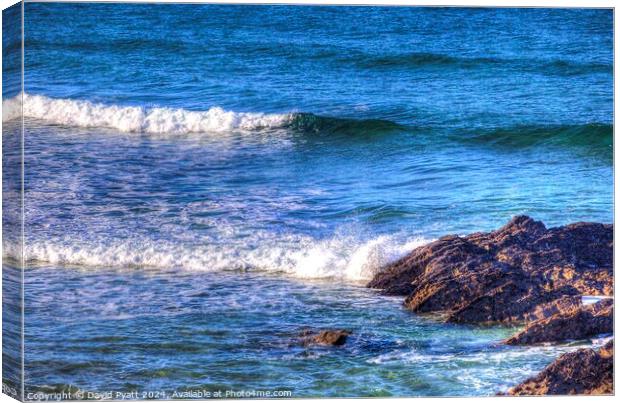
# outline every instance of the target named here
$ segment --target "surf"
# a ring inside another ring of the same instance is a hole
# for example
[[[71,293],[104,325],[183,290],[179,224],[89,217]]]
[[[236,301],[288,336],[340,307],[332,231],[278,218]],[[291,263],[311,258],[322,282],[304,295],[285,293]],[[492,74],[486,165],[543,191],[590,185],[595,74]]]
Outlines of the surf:
[[[189,110],[181,108],[138,106],[126,106],[91,102],[87,100],[52,98],[42,95],[35,95],[24,92],[12,98],[3,99],[3,122],[8,122],[22,117],[39,120],[51,125],[86,128],[107,128],[126,133],[162,135],[177,135],[197,133],[257,132],[284,129],[301,133],[317,133],[321,132],[349,134],[362,132],[366,133],[397,130],[403,127],[398,124],[387,120],[373,119],[357,119],[321,116],[310,113],[294,112],[284,113],[238,112],[224,109],[218,105],[202,111]]]
[[[93,270],[104,269],[134,270],[147,269],[167,269],[174,268],[186,271],[207,271],[214,272],[237,271],[251,271],[277,274],[300,279],[335,279],[347,282],[361,282],[369,280],[379,268],[402,257],[416,247],[431,241],[422,237],[412,237],[405,239],[382,235],[366,239],[359,239],[352,236],[334,236],[325,240],[299,235],[288,235],[260,234],[254,239],[245,241],[245,246],[232,242],[206,242],[199,245],[191,245],[172,241],[137,238],[120,241],[105,239],[88,239],[67,241],[58,239],[34,240],[25,244],[23,249],[26,266],[34,267],[50,265],[62,267],[76,267]],[[3,258],[9,261],[19,261],[22,249],[20,243],[5,241],[3,245]]]
[[[115,129],[127,133],[168,134],[178,134],[231,131],[235,129],[249,131],[282,127],[293,119],[291,114],[271,114],[227,111],[219,107],[212,107],[204,111],[192,111],[178,108],[110,105],[82,100],[50,98],[46,96],[25,93],[3,101],[3,122],[18,118],[21,114],[23,104],[23,117],[37,119],[56,125],[90,128],[98,127]]]

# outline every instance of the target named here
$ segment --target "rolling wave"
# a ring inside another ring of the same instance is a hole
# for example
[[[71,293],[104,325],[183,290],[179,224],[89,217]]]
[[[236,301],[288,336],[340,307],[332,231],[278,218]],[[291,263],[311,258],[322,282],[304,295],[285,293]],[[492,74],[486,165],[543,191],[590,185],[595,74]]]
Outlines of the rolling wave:
[[[272,114],[228,111],[218,107],[213,107],[205,111],[194,111],[176,108],[108,105],[83,100],[59,99],[24,93],[15,97],[3,100],[3,121],[9,121],[21,117],[23,100],[23,117],[41,120],[56,125],[90,128],[98,127],[115,129],[127,133],[160,134],[219,133],[234,131],[244,131],[248,132],[278,129],[287,129],[298,132],[309,133],[327,132],[349,134],[365,129],[365,133],[399,129],[401,125],[385,120],[360,120],[320,116],[309,113],[296,113]]]
[[[495,145],[508,148],[521,148],[539,145],[554,145],[568,147],[588,147],[594,149],[608,149],[611,154],[613,150],[613,124],[591,123],[589,124],[559,125],[527,125],[481,131],[460,138],[467,142]]]
[[[294,133],[311,134],[321,133],[351,135],[362,134],[374,134],[416,129],[389,120],[373,119],[357,119],[323,116],[302,112],[274,114],[227,111],[217,106],[204,111],[194,111],[176,108],[109,105],[82,100],[60,99],[24,93],[15,97],[3,100],[3,121],[7,122],[20,117],[22,112],[22,98],[24,117],[43,121],[52,125],[89,128],[109,128],[128,133],[163,135],[178,135],[196,133],[258,132],[284,129]],[[595,151],[611,152],[613,141],[613,125],[601,123],[549,125],[522,125],[466,132],[448,132],[448,139],[469,143],[475,143],[512,148],[518,148],[539,145],[553,145],[589,148]],[[438,139],[436,132],[432,137]]]
[[[397,123],[388,120],[376,119],[366,119],[362,120],[330,117],[325,117],[307,113],[299,113],[294,115],[290,122],[287,124],[287,128],[294,131],[306,133],[327,133],[350,134],[357,134],[362,132],[365,134],[372,134],[386,132],[396,131],[405,129],[406,127]]]

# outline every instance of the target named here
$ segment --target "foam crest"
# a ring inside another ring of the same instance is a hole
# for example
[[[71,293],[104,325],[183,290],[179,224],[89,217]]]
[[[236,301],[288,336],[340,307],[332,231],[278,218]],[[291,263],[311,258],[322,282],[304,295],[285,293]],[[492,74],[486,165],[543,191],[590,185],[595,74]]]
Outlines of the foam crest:
[[[22,113],[22,95],[21,93],[16,96],[12,98],[3,99],[2,104],[2,118],[3,122],[7,122],[16,119],[20,118]]]
[[[335,278],[347,281],[358,281],[369,280],[381,266],[399,258],[416,247],[425,244],[428,240],[417,238],[400,243],[385,235],[365,241],[357,241],[352,238],[334,238],[320,241],[296,236],[289,236],[277,241],[268,242],[260,247],[243,247],[233,244],[226,246],[212,244],[193,247],[162,241],[152,241],[140,240],[112,243],[108,240],[84,242],[82,245],[59,241],[40,241],[28,243],[25,249],[26,261],[39,262],[62,266],[72,266],[118,268],[125,269],[150,268],[196,270],[202,271],[251,270],[280,273],[294,277],[310,279]],[[19,252],[17,245],[5,241],[4,246],[4,257],[18,256]]]
[[[225,132],[233,130],[250,131],[279,128],[288,125],[295,117],[291,114],[270,114],[227,111],[219,107],[213,107],[205,111],[193,111],[182,109],[154,107],[106,105],[82,100],[56,99],[40,95],[32,95],[24,93],[15,97],[3,100],[3,122],[21,117],[21,104],[23,95],[23,114],[25,118],[39,119],[52,124],[80,127],[102,127],[116,129],[123,132],[132,133],[164,134],[213,133]]]

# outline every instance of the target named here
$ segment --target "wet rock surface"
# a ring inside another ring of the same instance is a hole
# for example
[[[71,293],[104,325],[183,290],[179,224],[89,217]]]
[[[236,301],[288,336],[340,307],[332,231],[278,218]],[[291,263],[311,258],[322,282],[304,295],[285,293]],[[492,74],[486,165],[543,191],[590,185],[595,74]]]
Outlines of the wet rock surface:
[[[301,334],[301,342],[304,346],[314,345],[340,346],[345,344],[348,337],[352,332],[348,330],[338,329],[330,329],[328,330],[322,330],[318,331],[308,330],[304,330]]]
[[[504,342],[507,344],[533,344],[547,342],[583,339],[605,333],[613,333],[613,299],[605,299],[593,304],[567,308],[556,313],[548,317],[541,318],[527,324],[524,330],[511,337]]]
[[[550,317],[557,314],[570,311],[583,306],[582,296],[578,295],[565,295],[553,301],[539,305],[533,310],[527,313],[524,318],[526,323]]]
[[[613,297],[588,305],[582,303],[582,295],[613,296],[613,225],[581,222],[549,229],[542,223],[526,216],[517,216],[499,230],[487,233],[476,233],[466,236],[449,235],[416,249],[401,259],[383,268],[369,283],[368,287],[381,289],[384,294],[405,296],[404,306],[413,311],[441,313],[448,322],[478,324],[495,323],[526,324],[524,329],[503,342],[512,346],[585,339],[604,333],[613,333]],[[613,394],[613,341],[597,351],[587,348],[563,355],[537,375],[512,388],[508,393],[514,395],[562,394]]]
[[[613,394],[613,339],[597,351],[590,348],[581,349],[574,352],[563,354],[539,374],[510,389],[506,394],[513,395],[532,395],[555,394],[561,395],[572,394],[590,394],[594,395],[607,394]]]
[[[565,297],[584,295],[613,295],[613,224],[577,223],[548,230],[543,223],[526,216],[517,216],[499,230],[487,233],[475,233],[464,237],[449,235],[414,250],[408,255],[384,268],[369,282],[368,287],[381,289],[385,294],[406,296],[405,306],[415,312],[445,312],[449,322],[464,323],[510,323],[521,322],[544,315],[543,306],[553,311],[553,303],[571,303]]]

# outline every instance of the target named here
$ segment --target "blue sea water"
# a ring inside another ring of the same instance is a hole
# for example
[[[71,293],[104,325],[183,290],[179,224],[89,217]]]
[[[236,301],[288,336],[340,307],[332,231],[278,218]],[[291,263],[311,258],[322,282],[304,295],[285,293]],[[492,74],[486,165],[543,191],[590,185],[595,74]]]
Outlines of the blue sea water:
[[[165,397],[182,390],[292,390],[293,397],[491,395],[535,373],[572,345],[522,348],[497,345],[515,328],[453,326],[403,310],[400,299],[387,298],[363,286],[382,265],[441,235],[496,229],[517,214],[528,214],[552,227],[576,221],[613,221],[613,11],[600,9],[559,9],[167,5],[29,3],[25,5],[24,77],[26,257],[29,263],[25,273],[26,391],[57,391],[72,387],[88,391],[165,391]],[[345,327],[354,333],[343,349],[304,348],[290,343],[304,327]],[[3,98],[5,134],[18,122],[18,85],[4,85]],[[19,145],[3,134],[5,161]],[[3,53],[19,48],[19,38],[3,39]],[[18,247],[4,240],[5,260],[19,253]],[[7,62],[2,71],[9,78],[18,67]]]

